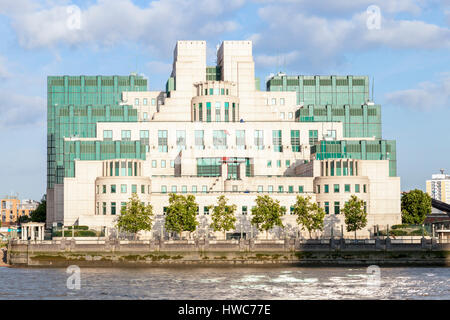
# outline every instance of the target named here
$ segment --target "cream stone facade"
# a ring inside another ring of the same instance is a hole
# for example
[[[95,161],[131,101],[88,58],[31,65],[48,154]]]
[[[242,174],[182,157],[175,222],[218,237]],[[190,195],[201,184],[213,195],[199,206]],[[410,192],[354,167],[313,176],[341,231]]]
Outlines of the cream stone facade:
[[[138,141],[145,150],[145,160],[129,158],[98,160],[75,160],[74,177],[65,177],[63,185],[63,206],[47,224],[58,222],[68,225],[78,224],[98,228],[113,228],[121,207],[135,191],[143,202],[152,204],[155,215],[154,231],[143,236],[159,236],[164,230],[164,209],[168,204],[169,193],[194,194],[199,205],[198,219],[201,223],[197,234],[220,237],[221,233],[214,234],[208,227],[210,216],[206,207],[215,203],[219,195],[225,194],[230,203],[236,204],[238,221],[235,232],[261,236],[250,224],[252,205],[259,194],[268,194],[288,209],[283,219],[286,228],[271,231],[270,237],[294,236],[299,230],[291,211],[298,195],[309,196],[327,211],[324,235],[339,235],[345,220],[340,211],[351,195],[355,194],[366,203],[369,224],[357,234],[365,236],[371,233],[375,225],[400,224],[400,178],[389,175],[389,160],[341,159],[318,160],[315,156],[314,144],[331,137],[335,141],[356,139],[346,138],[342,122],[296,122],[296,112],[306,106],[297,103],[297,92],[281,91],[259,91],[255,86],[255,75],[251,41],[224,41],[217,53],[219,80],[206,80],[206,41],[178,41],[175,49],[172,75],[175,87],[169,91],[128,91],[122,93],[122,105],[130,105],[137,110],[138,122],[97,122],[96,137],[88,138],[67,137],[63,141]],[[339,175],[330,172],[332,167],[342,169]],[[311,141],[311,130],[317,133],[317,141]],[[61,205],[56,200],[52,206]],[[374,140],[371,136],[363,139]]]

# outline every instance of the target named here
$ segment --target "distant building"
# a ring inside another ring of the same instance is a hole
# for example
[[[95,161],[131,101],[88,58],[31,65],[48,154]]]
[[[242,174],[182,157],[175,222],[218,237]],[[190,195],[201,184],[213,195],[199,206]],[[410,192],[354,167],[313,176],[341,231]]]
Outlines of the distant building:
[[[426,181],[426,191],[431,197],[433,199],[450,204],[450,175],[444,174],[444,169],[440,169],[441,173],[432,175],[432,179]]]
[[[37,208],[39,204],[37,201],[31,200],[26,199],[21,201],[17,196],[6,196],[2,199],[0,199],[0,209],[1,221],[2,225],[6,226],[17,223],[18,219],[22,216],[30,216],[33,211]]]

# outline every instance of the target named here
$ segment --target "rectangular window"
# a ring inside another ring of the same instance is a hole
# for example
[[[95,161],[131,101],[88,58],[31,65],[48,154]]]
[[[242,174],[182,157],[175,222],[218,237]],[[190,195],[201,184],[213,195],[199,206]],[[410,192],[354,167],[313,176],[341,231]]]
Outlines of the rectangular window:
[[[225,93],[224,88],[221,88],[221,95],[224,95]]]
[[[329,202],[325,202],[325,207],[324,205],[325,212],[328,216],[329,212]]]
[[[141,185],[141,193],[144,194],[145,192],[145,185]]]
[[[271,160],[267,160],[267,168],[271,168],[272,166],[272,161]]]
[[[208,186],[204,185],[202,187],[202,193],[207,193],[207,187]]]
[[[196,149],[201,150],[203,150],[205,148],[204,143],[204,131],[202,130],[195,130],[195,145]]]
[[[226,135],[225,130],[213,130],[213,144],[215,149],[226,149],[227,147],[227,139]]]
[[[229,122],[229,102],[225,102],[224,104],[225,110],[225,122]]]
[[[300,131],[298,130],[291,130],[291,141],[292,151],[295,152],[300,152]]]
[[[111,202],[111,215],[116,215],[116,202]]]
[[[272,98],[271,103],[272,101],[272,105],[276,105],[276,98]]]
[[[115,162],[115,176],[119,176],[119,172],[120,168],[119,166],[119,162],[117,162],[119,161]]]
[[[197,186],[195,185],[193,186],[192,187],[192,193],[197,193]]]
[[[367,187],[365,183],[363,186],[363,192],[366,193],[367,193]]]
[[[214,90],[215,89],[211,88],[209,90],[209,95],[213,95],[214,94]]]
[[[274,130],[272,131],[273,135],[273,147],[275,152],[281,152],[283,151],[282,146],[282,131],[280,130]]]
[[[296,209],[292,206],[290,206],[290,215],[294,215],[294,209]]]
[[[152,160],[152,168],[156,168],[157,166],[157,160]]]
[[[199,103],[199,121],[202,122],[203,120],[203,114],[202,103]]]
[[[137,98],[135,98],[135,105],[138,106],[139,104],[139,99]]]
[[[334,162],[333,160],[330,164],[330,176],[334,176]]]
[[[336,214],[340,214],[340,202],[334,202],[334,213]]]
[[[125,184],[121,184],[121,193],[127,193],[127,185]]]
[[[103,215],[106,215],[106,202],[103,202],[102,205],[102,211]]]
[[[158,130],[158,148],[159,152],[168,152],[168,141],[167,130]]]
[[[245,130],[236,130],[236,148],[239,149],[245,149]]]
[[[324,193],[329,193],[329,186],[330,185],[326,184],[324,186]]]
[[[280,105],[285,105],[285,99],[284,98],[280,98]]]
[[[153,106],[156,105],[156,100],[157,99],[153,98],[151,99],[151,103]]]
[[[207,108],[207,122],[211,122],[211,102],[207,102],[206,104]]]
[[[143,101],[143,105],[147,105],[148,101],[147,98],[144,98]]]
[[[248,211],[247,206],[242,206],[242,215],[247,215]]]
[[[204,206],[204,215],[209,215],[209,206]]]
[[[163,185],[161,187],[161,193],[167,193],[167,186]]]
[[[116,193],[116,185],[114,184],[115,185],[111,185],[111,193]]]
[[[125,210],[126,210],[127,203],[125,202],[121,202],[121,212]]]
[[[348,162],[346,161],[344,162],[343,163],[343,176],[348,176]]]
[[[128,162],[128,176],[132,176],[133,170],[132,166],[132,162]]]
[[[281,160],[277,160],[277,168],[281,168]]]
[[[262,193],[263,191],[263,186],[261,185],[259,185],[257,191],[258,193]]]
[[[294,191],[294,187],[293,186],[289,186],[288,188],[288,192],[291,193],[295,192]]]
[[[187,187],[188,186],[184,185],[182,187],[182,193],[187,193]]]
[[[176,130],[176,139],[177,149],[178,151],[187,149],[186,148],[186,131],[184,130]]]
[[[132,185],[132,193],[137,193],[137,185],[133,184]]]
[[[336,176],[341,176],[341,163],[342,162],[338,161],[336,163]]]
[[[317,184],[317,193],[320,194],[321,189],[319,184],[318,186]]]
[[[131,131],[129,130],[122,130],[121,133],[121,137],[122,141],[131,141]]]
[[[264,143],[263,130],[255,130],[254,133],[254,143],[256,147],[257,150],[263,150],[264,148]]]
[[[273,187],[274,186],[270,185],[268,187],[268,193],[273,193]]]
[[[177,186],[172,186],[171,188],[171,192],[174,193],[178,192],[177,191]]]
[[[221,107],[220,102],[215,102],[215,120],[216,122],[220,122],[221,120]]]
[[[236,110],[235,103],[232,103],[232,121],[235,122],[236,122]]]
[[[282,186],[278,186],[278,193],[283,193],[284,191],[284,187]]]
[[[285,160],[285,165],[288,169],[290,166],[290,160]]]
[[[360,193],[360,185],[359,184],[355,184],[355,193]]]
[[[350,184],[345,184],[344,189],[345,192],[350,192]]]
[[[304,186],[299,186],[298,188],[299,192],[298,190],[299,193],[304,193]]]
[[[111,138],[113,138],[112,134],[112,130],[104,130],[103,133],[103,140],[106,141],[110,141],[114,140]]]
[[[161,160],[161,168],[165,168],[166,166],[166,160]]]
[[[140,141],[142,145],[145,145],[145,151],[148,152],[149,150],[149,131],[147,130],[140,130]]]
[[[340,191],[340,189],[339,184],[334,184],[334,193],[339,193]]]
[[[102,193],[105,194],[106,194],[106,185],[103,185],[102,188]]]
[[[318,143],[318,130],[309,130],[309,143],[310,145],[314,145],[314,144]]]

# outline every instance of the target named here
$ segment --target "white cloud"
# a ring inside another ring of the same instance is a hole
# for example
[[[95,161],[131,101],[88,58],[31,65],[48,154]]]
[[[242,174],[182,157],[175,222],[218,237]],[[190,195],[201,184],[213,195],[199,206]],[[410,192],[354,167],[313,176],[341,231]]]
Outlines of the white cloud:
[[[46,102],[44,98],[37,96],[26,96],[1,90],[0,95],[3,97],[9,97],[5,99],[0,100],[0,127],[4,128],[17,127],[25,125],[44,124],[46,115]]]
[[[238,24],[230,18],[231,13],[243,5],[244,1],[240,0],[235,0],[228,3],[218,0],[204,0],[200,2],[192,0],[162,0],[150,2],[148,6],[144,8],[137,6],[130,0],[117,0],[113,1],[99,0],[81,11],[80,28],[70,28],[68,24],[75,15],[67,11],[67,6],[58,5],[43,7],[38,9],[22,11],[18,10],[9,11],[14,29],[22,46],[27,48],[52,47],[60,44],[73,45],[88,44],[109,46],[128,41],[142,42],[158,52],[173,48],[174,42],[181,39],[193,39],[200,36],[210,38],[220,34],[236,30]]]
[[[438,108],[448,108],[450,105],[450,74],[446,74],[435,82],[425,82],[418,84],[416,88],[397,91],[387,94],[386,98],[389,103],[396,106],[429,111]]]
[[[391,14],[396,13],[407,12],[405,13],[419,14],[428,3],[424,0],[349,0],[345,1],[327,0],[322,0],[318,1],[314,0],[255,0],[255,2],[265,4],[281,3],[284,6],[292,6],[298,11],[316,14],[325,14],[335,16],[353,14],[364,10],[371,5],[379,6],[382,12]]]
[[[255,56],[255,62],[259,65],[257,66],[267,67],[280,66],[280,67],[286,64],[290,64],[294,61],[298,59],[300,57],[300,53],[297,51],[292,51],[290,52],[285,54],[273,55],[266,55],[262,54],[258,55]]]
[[[353,52],[369,51],[375,48],[384,47],[398,49],[429,49],[450,48],[450,29],[417,20],[400,20],[387,16],[382,16],[380,29],[368,29],[367,24],[368,15],[366,11],[355,14],[349,19],[339,18],[326,18],[322,16],[309,15],[295,8],[278,5],[269,5],[259,9],[258,13],[260,17],[268,27],[252,37],[258,40],[255,44],[256,49],[265,52],[272,52],[276,51],[283,52],[297,51],[302,53],[290,61],[293,65],[299,58],[315,68],[338,62],[346,53]]]

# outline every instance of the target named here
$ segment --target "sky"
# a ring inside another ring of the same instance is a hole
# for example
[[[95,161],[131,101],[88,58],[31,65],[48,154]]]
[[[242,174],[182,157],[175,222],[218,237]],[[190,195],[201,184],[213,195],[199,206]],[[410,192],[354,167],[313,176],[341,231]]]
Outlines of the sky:
[[[265,79],[272,73],[283,72],[294,75],[366,75],[374,80],[374,101],[382,106],[383,138],[397,140],[398,173],[403,191],[417,188],[425,190],[425,180],[442,168],[450,171],[450,0],[228,0],[158,0],[79,0],[0,0],[0,138],[0,196],[17,192],[20,198],[40,199],[46,190],[46,80],[48,75],[125,75],[136,72],[149,78],[149,90],[163,90],[171,69],[173,50],[177,40],[207,40],[208,65],[214,65],[216,46],[224,40],[252,40],[256,74],[261,80],[261,90],[265,89]]]

